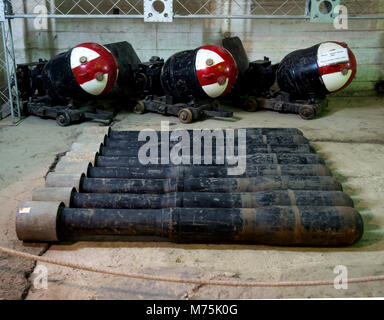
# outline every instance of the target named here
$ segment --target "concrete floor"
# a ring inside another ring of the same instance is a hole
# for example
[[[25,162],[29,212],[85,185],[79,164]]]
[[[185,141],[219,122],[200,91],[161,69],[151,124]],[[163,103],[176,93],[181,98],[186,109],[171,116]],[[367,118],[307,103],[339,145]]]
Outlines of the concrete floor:
[[[333,98],[330,105],[330,110],[317,120],[303,121],[295,115],[287,115],[263,111],[250,114],[236,109],[235,120],[208,120],[188,125],[180,125],[175,117],[168,118],[155,114],[136,115],[128,113],[119,115],[113,128],[124,129],[160,128],[160,120],[169,120],[172,128],[297,127],[303,131],[334,171],[335,176],[343,185],[346,192],[351,195],[365,222],[365,232],[361,241],[352,247],[336,249],[298,248],[283,248],[262,246],[218,245],[179,245],[168,243],[105,243],[83,242],[48,246],[44,245],[24,245],[16,238],[14,222],[16,210],[20,201],[30,200],[32,191],[44,185],[44,177],[56,154],[69,150],[70,146],[84,127],[97,125],[89,123],[63,128],[56,126],[54,121],[29,117],[17,127],[0,126],[0,196],[2,203],[0,214],[0,245],[56,259],[124,272],[139,272],[154,275],[172,276],[207,279],[277,281],[334,280],[333,268],[340,264],[347,267],[349,278],[384,274],[384,202],[382,198],[384,187],[384,101],[374,98]],[[384,297],[384,282],[357,284],[350,284],[347,290],[335,290],[333,286],[282,288],[236,288],[171,284],[135,280],[97,274],[48,265],[49,275],[48,289],[35,289],[28,279],[36,264],[32,262],[0,254],[0,299],[135,299],[140,298],[153,299],[268,298],[370,297]]]

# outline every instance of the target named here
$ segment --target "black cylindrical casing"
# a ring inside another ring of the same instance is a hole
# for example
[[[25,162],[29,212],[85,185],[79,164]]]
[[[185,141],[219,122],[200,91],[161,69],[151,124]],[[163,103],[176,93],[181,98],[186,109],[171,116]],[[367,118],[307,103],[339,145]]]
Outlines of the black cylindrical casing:
[[[281,62],[277,71],[277,78],[280,88],[284,91],[290,94],[292,99],[324,98],[326,94],[340,91],[347,87],[353,80],[356,74],[357,68],[357,62],[355,56],[345,43],[331,41],[327,41],[316,45],[310,48],[296,51],[286,56]]]
[[[277,81],[280,89],[290,94],[295,98],[323,98],[329,93],[326,88],[321,78],[317,60],[319,47],[322,44],[318,44],[309,48],[295,51],[287,55],[281,62],[277,71]]]
[[[290,135],[303,135],[303,132],[301,130],[294,128],[245,128],[247,134],[247,138],[248,136],[267,135],[277,135],[281,136]],[[122,131],[110,130],[109,137],[113,139],[122,139],[133,140],[131,139],[137,140],[138,136],[141,131]],[[193,134],[194,130],[182,130],[187,131],[190,135]],[[235,133],[237,133],[239,129],[234,129]],[[155,131],[159,135],[162,131]]]
[[[262,60],[250,62],[241,40],[237,37],[230,37],[222,40],[223,45],[232,55],[236,61],[239,71],[239,76],[236,81],[233,92],[234,96],[237,97],[243,95],[261,95],[269,91],[276,79],[276,70],[275,66],[272,66],[271,61],[266,57]]]
[[[161,75],[161,84],[165,93],[179,99],[184,99],[192,96],[196,98],[206,98],[206,95],[201,86],[198,79],[195,64],[197,51],[201,48],[198,49],[179,52],[170,57],[164,64]]]
[[[269,92],[271,87],[273,86],[276,80],[276,66],[272,64],[270,60],[266,57],[262,60],[258,60],[250,63],[250,65],[242,80],[243,87],[241,92],[246,94],[250,93],[256,95],[261,95]]]
[[[299,190],[334,191],[342,191],[342,186],[331,177],[327,176],[261,176],[252,178],[198,178],[180,179],[176,178],[162,179],[116,179],[88,178],[81,179],[80,192],[87,193],[118,193],[157,194],[177,192],[196,192],[229,193],[256,192],[270,190],[288,190],[286,189]]]
[[[314,149],[309,145],[301,145],[273,146],[267,145],[269,146],[248,146],[246,151],[248,155],[260,153],[315,153]],[[99,155],[109,157],[121,157],[123,156],[128,157],[133,157],[138,155],[139,148],[114,148],[101,146],[100,150]],[[215,156],[218,150],[214,145],[212,148],[212,155]],[[204,146],[202,146],[200,152],[202,156],[205,153]],[[190,146],[190,150],[191,154],[196,148],[194,146]],[[237,147],[233,148],[236,155],[238,152],[238,148]],[[161,154],[161,148],[159,145],[158,150],[158,154]],[[219,152],[226,151],[222,148],[219,148]],[[170,144],[170,149],[173,145],[175,144]]]
[[[164,194],[119,194],[75,193],[72,198],[72,203],[71,207],[78,208],[147,209],[156,209],[181,207],[188,208],[201,208],[202,205],[206,208],[254,208],[266,206],[288,206],[292,205],[303,206],[340,206],[353,207],[353,202],[351,198],[344,193],[339,191],[312,191],[292,190],[288,191],[284,190],[266,191],[252,193],[233,193],[229,194],[219,193],[190,193],[184,192]]]
[[[315,154],[287,153],[266,153],[262,154],[257,154],[247,155],[244,161],[247,165],[250,164],[324,164],[324,160]],[[138,166],[142,165],[138,157],[112,157],[98,156],[96,160],[96,166],[101,167],[123,167]],[[213,156],[211,163],[204,163],[204,157],[201,158],[201,163],[193,163],[193,159],[191,155],[189,163],[185,163],[183,164],[196,166],[203,165],[228,165],[227,159],[223,159],[223,163]],[[148,164],[144,166],[156,166],[166,162],[172,164],[169,157],[161,158],[159,154],[158,163],[156,164]]]
[[[121,95],[132,97],[139,97],[136,86],[135,70],[137,70],[138,66],[141,62],[134,49],[130,43],[124,41],[122,42],[112,43],[103,46],[111,51],[117,62],[119,67],[119,74],[116,83],[109,92],[104,96],[107,98],[112,98],[121,99]]]
[[[249,209],[223,208],[219,210],[215,208],[130,209],[86,209],[62,208],[57,221],[59,241],[97,240],[150,240],[161,239],[178,242],[191,243],[244,243],[289,246],[345,246],[352,245],[360,239],[363,233],[363,222],[361,216],[355,209],[348,207],[309,207],[272,206]]]
[[[81,88],[76,80],[71,67],[71,54],[73,49],[54,57],[48,61],[43,70],[42,76],[45,87],[49,96],[57,103],[66,103],[70,99],[81,101],[91,100],[95,97],[89,94]]]
[[[121,95],[135,97],[137,96],[134,72],[140,62],[132,46],[127,42],[119,42],[110,44],[104,45],[112,54],[118,66],[119,70],[117,80],[112,87],[106,93],[101,96],[95,96],[88,93],[82,89],[76,80],[71,67],[71,55],[74,48],[64,53],[59,54],[47,62],[42,72],[43,81],[48,94],[56,103],[64,103],[72,99],[79,102],[91,101],[101,97],[104,99],[113,99],[117,97],[121,98]]]
[[[148,167],[144,166],[136,167],[90,167],[88,170],[88,178],[108,178],[131,179],[157,179],[176,178],[180,177],[187,178],[215,178],[226,177],[228,174],[228,168],[221,166],[210,166],[166,166]],[[325,165],[279,165],[268,164],[264,165],[247,165],[245,172],[240,177],[252,177],[270,175],[284,175],[313,176],[332,176],[330,171]]]
[[[222,41],[223,47],[231,53],[236,62],[238,68],[239,74],[239,78],[238,76],[237,83],[242,78],[248,69],[250,64],[248,56],[242,43],[242,42],[239,37],[230,37],[228,38],[224,38]]]
[[[271,145],[276,146],[287,146],[297,145],[308,144],[308,140],[304,137],[300,135],[284,136],[279,136],[271,135],[273,136],[259,135],[255,136],[247,135],[246,140],[246,147]],[[138,147],[147,143],[160,145],[162,142],[159,135],[158,141],[151,142],[148,138],[147,141],[139,141],[136,139],[129,140],[127,139],[122,139],[106,138],[105,142],[105,146],[115,148],[127,148]],[[239,140],[235,135],[233,143],[236,147],[242,140]],[[172,146],[178,143],[180,139],[177,141],[169,141],[169,145]],[[212,145],[216,147],[217,140],[216,138],[212,138]],[[223,148],[227,144],[225,135],[223,137]],[[204,139],[200,139],[202,146],[208,140]],[[190,136],[191,141],[196,138],[194,136]]]

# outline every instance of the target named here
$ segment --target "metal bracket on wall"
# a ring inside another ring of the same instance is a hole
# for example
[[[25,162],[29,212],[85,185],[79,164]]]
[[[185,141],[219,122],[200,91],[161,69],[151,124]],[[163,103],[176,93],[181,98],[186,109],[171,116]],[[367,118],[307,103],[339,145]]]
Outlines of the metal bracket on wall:
[[[172,22],[173,20],[173,0],[144,0],[144,21],[147,22]]]
[[[313,22],[332,23],[336,19],[339,14],[338,12],[335,12],[335,8],[340,5],[340,0],[311,0],[306,3],[307,7],[307,11],[310,15],[310,21]]]

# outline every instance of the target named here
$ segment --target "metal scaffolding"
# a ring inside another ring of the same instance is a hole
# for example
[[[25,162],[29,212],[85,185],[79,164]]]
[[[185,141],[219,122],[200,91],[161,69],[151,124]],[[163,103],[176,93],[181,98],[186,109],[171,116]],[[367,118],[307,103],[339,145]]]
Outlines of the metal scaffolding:
[[[167,1],[172,2],[172,0],[33,0],[29,1],[13,0],[0,0],[0,25],[2,33],[2,47],[0,51],[0,105],[4,110],[8,105],[13,124],[17,123],[21,117],[16,76],[16,65],[12,32],[12,19],[34,19],[38,17],[52,19],[142,19],[146,21],[172,21],[172,19],[300,19],[311,20],[313,4],[310,0],[183,0],[174,0],[171,6],[167,5],[166,9],[172,8],[171,17],[160,8]],[[327,10],[327,3],[334,7],[335,3],[344,4],[348,9],[348,16],[352,19],[384,19],[384,10],[378,10],[381,0],[316,0],[320,11]],[[160,6],[156,11],[171,19],[163,20],[148,20],[148,14],[144,2],[149,2],[153,7]],[[320,9],[323,4],[325,9]]]
[[[12,123],[17,123],[21,118],[21,113],[16,74],[16,62],[14,48],[11,19],[5,18],[6,15],[12,12],[8,2],[5,1],[0,3],[0,25],[2,37],[2,44],[0,54],[0,73],[1,77],[0,88],[0,102],[2,106],[0,110],[1,116],[10,114],[12,119]]]

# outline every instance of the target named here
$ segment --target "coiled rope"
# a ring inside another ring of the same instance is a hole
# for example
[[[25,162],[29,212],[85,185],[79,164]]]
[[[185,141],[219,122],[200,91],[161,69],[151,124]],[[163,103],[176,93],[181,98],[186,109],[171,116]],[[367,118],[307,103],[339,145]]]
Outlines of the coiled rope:
[[[6,248],[0,247],[0,252],[14,256],[21,257],[27,259],[74,269],[103,274],[136,279],[176,283],[218,286],[243,287],[293,287],[316,286],[334,285],[334,281],[325,280],[313,281],[282,282],[278,282],[272,283],[268,282],[222,281],[211,280],[191,279],[181,279],[164,277],[160,277],[134,273],[126,273],[113,271],[104,269],[100,269],[88,266],[59,261],[14,250]],[[362,283],[380,281],[384,281],[384,275],[376,276],[348,279],[348,284],[355,283]]]

